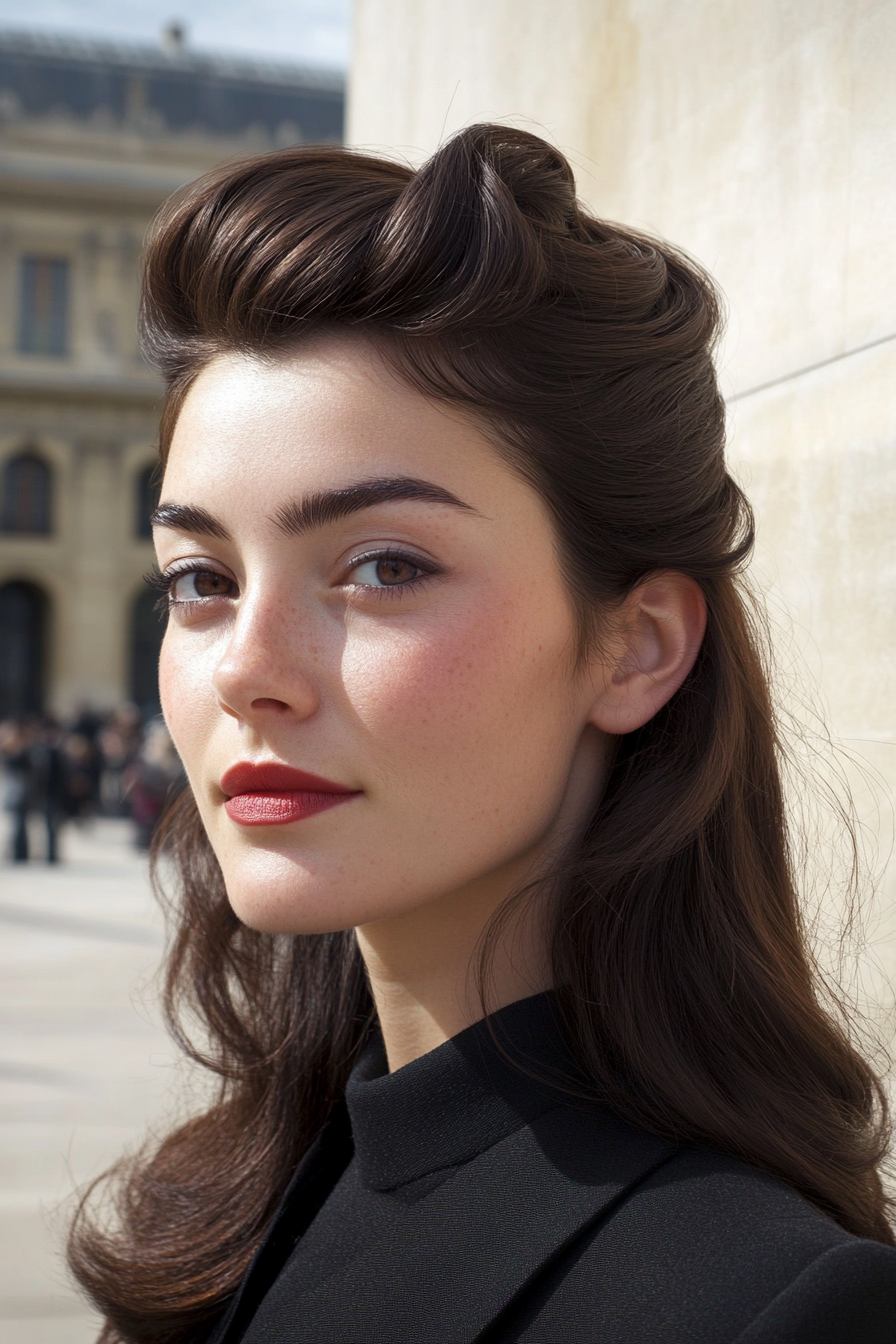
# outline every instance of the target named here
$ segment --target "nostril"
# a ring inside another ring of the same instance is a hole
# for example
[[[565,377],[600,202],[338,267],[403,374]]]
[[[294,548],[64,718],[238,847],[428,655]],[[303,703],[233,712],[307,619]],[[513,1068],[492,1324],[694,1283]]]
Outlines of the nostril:
[[[283,712],[290,708],[286,702],[275,698],[262,697],[253,699],[250,706],[254,710]]]

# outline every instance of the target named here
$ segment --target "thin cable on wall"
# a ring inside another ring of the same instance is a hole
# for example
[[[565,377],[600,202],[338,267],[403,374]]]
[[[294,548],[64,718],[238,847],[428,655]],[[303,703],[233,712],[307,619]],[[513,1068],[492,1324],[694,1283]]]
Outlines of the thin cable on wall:
[[[771,388],[788,382],[827,366],[834,364],[877,347],[896,341],[896,332],[894,332],[852,349],[803,367],[781,376],[762,383],[726,398],[728,404],[740,401]]]

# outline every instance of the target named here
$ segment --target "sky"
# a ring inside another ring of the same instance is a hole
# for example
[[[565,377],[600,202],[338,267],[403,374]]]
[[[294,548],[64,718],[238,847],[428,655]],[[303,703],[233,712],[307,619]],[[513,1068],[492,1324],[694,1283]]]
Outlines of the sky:
[[[351,0],[125,0],[0,0],[0,28],[37,31],[156,44],[163,27],[174,19],[186,28],[187,44],[195,49],[247,55],[345,69],[348,59]]]

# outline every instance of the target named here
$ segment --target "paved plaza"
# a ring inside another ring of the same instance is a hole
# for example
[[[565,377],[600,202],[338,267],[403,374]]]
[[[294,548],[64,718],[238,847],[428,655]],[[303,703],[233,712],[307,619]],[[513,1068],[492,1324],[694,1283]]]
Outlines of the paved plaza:
[[[0,1336],[4,1344],[85,1344],[96,1339],[98,1322],[67,1278],[61,1248],[74,1190],[144,1136],[151,1122],[173,1106],[182,1078],[175,1050],[159,1024],[153,982],[162,946],[162,921],[148,887],[145,859],[132,850],[129,822],[98,821],[83,831],[68,826],[62,837],[62,865],[0,865],[0,1283]]]

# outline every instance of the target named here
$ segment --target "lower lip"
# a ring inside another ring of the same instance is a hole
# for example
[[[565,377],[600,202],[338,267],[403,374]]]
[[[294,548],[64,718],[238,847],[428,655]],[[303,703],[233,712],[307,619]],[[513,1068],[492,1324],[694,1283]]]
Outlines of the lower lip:
[[[225,802],[225,810],[232,821],[244,826],[265,826],[289,824],[315,815],[357,797],[358,793],[342,793],[290,791],[249,793],[234,795]]]

